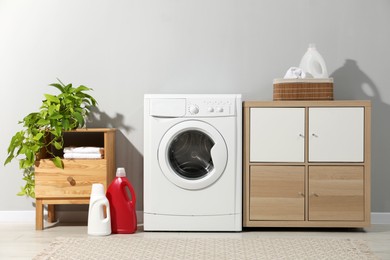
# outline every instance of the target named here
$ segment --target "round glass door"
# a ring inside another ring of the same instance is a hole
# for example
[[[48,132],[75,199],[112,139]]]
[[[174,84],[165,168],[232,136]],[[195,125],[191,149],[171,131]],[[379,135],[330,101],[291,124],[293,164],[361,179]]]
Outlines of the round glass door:
[[[211,155],[211,149],[215,143],[207,134],[198,130],[188,130],[177,135],[171,142],[168,149],[168,158],[170,165],[175,172],[178,175],[191,180],[202,178],[215,168],[213,162]]]
[[[181,188],[190,189],[199,189],[204,188],[212,184],[221,176],[225,169],[227,162],[227,148],[224,140],[219,132],[212,126],[204,122],[192,120],[182,122],[169,129],[162,138],[158,152],[158,159],[163,173],[170,181]]]

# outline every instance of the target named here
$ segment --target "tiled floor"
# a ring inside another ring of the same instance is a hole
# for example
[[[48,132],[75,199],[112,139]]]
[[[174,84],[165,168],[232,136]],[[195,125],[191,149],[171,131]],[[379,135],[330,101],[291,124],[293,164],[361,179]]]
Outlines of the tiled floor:
[[[134,236],[163,237],[194,236],[197,237],[201,236],[212,237],[232,237],[236,238],[255,237],[301,237],[344,238],[359,239],[367,241],[373,252],[381,259],[390,259],[390,225],[375,225],[366,229],[285,229],[281,228],[273,229],[266,229],[246,230],[242,232],[235,232],[231,233],[227,232],[212,233],[204,232],[142,232],[142,225]],[[69,225],[59,224],[49,227],[42,231],[35,231],[35,227],[33,223],[28,224],[12,223],[0,223],[0,259],[30,259],[50,244],[52,240],[58,237],[83,237],[87,236],[87,227],[84,225]]]

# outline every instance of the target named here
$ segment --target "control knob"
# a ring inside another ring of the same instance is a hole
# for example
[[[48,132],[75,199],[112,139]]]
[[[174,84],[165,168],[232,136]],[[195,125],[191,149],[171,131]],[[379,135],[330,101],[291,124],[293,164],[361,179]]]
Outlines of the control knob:
[[[198,113],[199,113],[199,109],[198,106],[194,105],[190,105],[189,110],[190,114],[194,115]]]

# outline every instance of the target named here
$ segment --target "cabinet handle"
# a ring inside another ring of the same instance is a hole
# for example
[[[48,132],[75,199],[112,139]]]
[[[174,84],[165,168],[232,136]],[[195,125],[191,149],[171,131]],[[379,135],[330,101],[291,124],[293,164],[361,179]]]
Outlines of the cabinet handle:
[[[318,135],[316,133],[312,133],[313,138],[314,137],[318,137]]]
[[[319,197],[319,194],[315,193],[312,193],[312,196],[317,197]]]
[[[303,134],[299,134],[299,138],[300,137],[304,138],[305,136]]]
[[[302,192],[298,192],[298,196],[299,194],[302,198],[303,197],[306,195]]]
[[[76,184],[76,182],[73,177],[69,176],[67,179],[67,180],[70,184],[71,186],[75,186]]]

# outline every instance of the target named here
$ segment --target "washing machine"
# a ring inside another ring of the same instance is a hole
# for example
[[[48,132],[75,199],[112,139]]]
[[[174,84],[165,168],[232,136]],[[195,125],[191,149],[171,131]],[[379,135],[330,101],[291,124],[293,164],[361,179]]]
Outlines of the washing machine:
[[[204,95],[200,94],[177,95],[169,94],[146,94],[144,98],[144,231],[242,231],[242,108],[241,95],[225,94]]]

